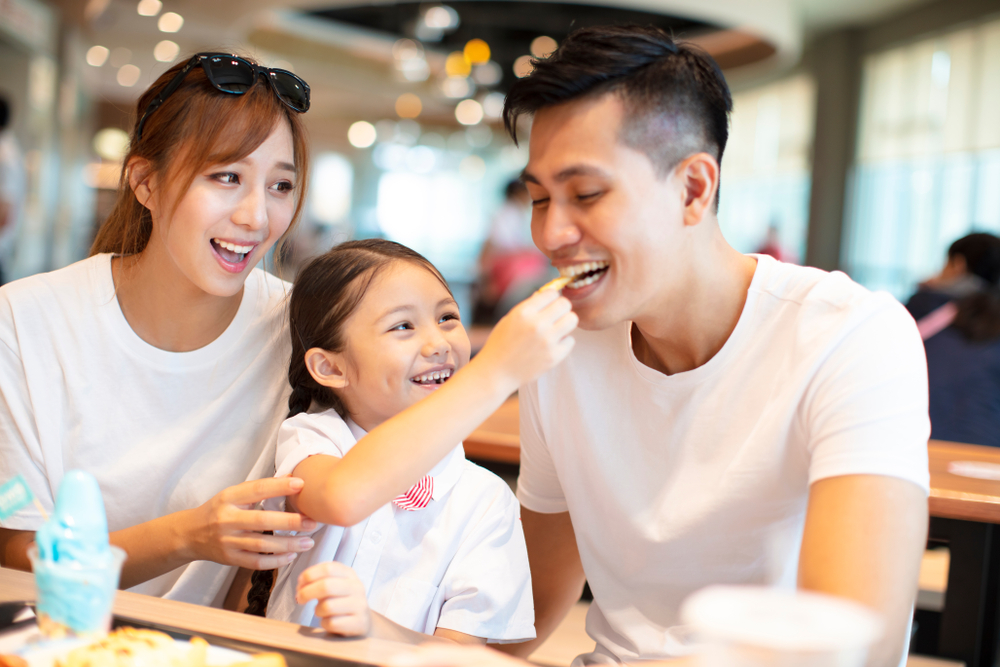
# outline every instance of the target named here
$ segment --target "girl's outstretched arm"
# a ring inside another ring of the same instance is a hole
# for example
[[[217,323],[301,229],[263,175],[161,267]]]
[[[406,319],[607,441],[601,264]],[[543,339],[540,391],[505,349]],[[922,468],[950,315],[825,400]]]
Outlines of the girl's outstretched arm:
[[[467,437],[521,385],[534,379],[563,360],[573,347],[574,339],[570,336],[578,321],[569,301],[553,290],[543,290],[530,297],[516,307],[497,324],[482,351],[462,369],[429,396],[373,429],[341,459],[330,457],[310,457],[296,467],[295,474],[305,479],[305,488],[294,501],[297,510],[323,523],[345,526],[353,526],[408,489],[439,462],[458,443]]]

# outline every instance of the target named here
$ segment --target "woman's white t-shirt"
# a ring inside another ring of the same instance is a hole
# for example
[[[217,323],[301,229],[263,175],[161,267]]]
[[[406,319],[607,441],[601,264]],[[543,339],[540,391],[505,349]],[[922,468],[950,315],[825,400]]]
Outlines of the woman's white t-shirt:
[[[521,464],[517,495],[524,507],[540,513],[570,512],[581,559],[595,599],[587,616],[587,632],[597,643],[596,652],[582,659],[585,664],[672,656],[670,628],[679,623],[679,605],[687,595],[709,584],[769,584],[794,588],[809,485],[817,480],[851,474],[885,475],[907,480],[927,491],[929,484],[927,442],[929,435],[927,375],[923,346],[913,321],[901,304],[886,293],[870,293],[844,275],[780,263],[760,255],[741,317],[722,349],[702,367],[667,376],[639,363],[632,350],[629,321],[601,331],[577,331],[575,348],[567,360],[521,391]]]
[[[65,471],[80,468],[94,474],[100,484],[112,532],[182,510],[197,507],[228,486],[273,474],[275,434],[287,412],[287,361],[290,354],[284,305],[290,285],[255,268],[246,279],[241,305],[231,324],[215,341],[198,350],[180,353],[164,351],[145,343],[127,323],[115,295],[109,254],[101,254],[53,272],[19,280],[0,288],[0,484],[21,473],[48,512]],[[130,589],[136,592],[206,605],[221,605],[235,568],[199,560]],[[0,524],[8,529],[37,530],[43,519],[30,504]]]

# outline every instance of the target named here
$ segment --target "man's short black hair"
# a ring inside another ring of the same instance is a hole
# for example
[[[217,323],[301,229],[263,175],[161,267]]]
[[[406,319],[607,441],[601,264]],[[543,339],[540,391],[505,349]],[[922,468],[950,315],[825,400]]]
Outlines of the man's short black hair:
[[[1000,238],[992,234],[979,232],[970,234],[953,242],[948,251],[948,257],[952,258],[957,255],[961,255],[965,260],[968,272],[979,277],[989,284],[995,286],[1000,284]]]
[[[514,82],[506,98],[503,114],[505,128],[516,142],[516,122],[521,114],[533,114],[546,107],[573,100],[613,92],[619,96],[625,109],[621,132],[622,143],[647,154],[660,176],[665,175],[685,157],[705,150],[720,162],[728,137],[728,123],[732,105],[730,92],[720,69],[709,55],[694,45],[675,41],[663,30],[650,26],[627,25],[582,28],[572,32],[550,57],[534,60],[534,70],[530,75]]]

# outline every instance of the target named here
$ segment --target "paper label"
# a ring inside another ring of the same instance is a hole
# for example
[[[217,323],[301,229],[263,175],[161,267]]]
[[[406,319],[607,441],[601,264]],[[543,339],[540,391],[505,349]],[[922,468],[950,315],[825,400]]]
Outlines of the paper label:
[[[32,502],[34,498],[32,493],[26,481],[20,474],[0,487],[0,520],[6,519],[28,504]]]

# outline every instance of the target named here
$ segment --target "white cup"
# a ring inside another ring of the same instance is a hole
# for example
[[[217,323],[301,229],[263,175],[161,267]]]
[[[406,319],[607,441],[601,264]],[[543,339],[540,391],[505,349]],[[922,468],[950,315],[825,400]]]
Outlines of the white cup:
[[[827,595],[754,586],[712,586],[693,593],[682,605],[681,616],[684,622],[693,626],[699,639],[698,664],[702,667],[863,667],[869,647],[882,635],[884,624],[875,612],[854,602]]]

